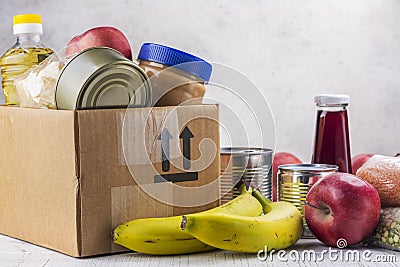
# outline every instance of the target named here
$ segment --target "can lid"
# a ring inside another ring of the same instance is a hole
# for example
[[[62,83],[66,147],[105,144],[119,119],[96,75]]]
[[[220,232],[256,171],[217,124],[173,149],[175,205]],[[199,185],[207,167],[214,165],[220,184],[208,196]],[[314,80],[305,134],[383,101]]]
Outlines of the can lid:
[[[42,19],[40,15],[38,14],[18,14],[20,15],[15,15],[13,18],[13,31],[14,35],[24,33],[36,33],[43,34]]]
[[[139,60],[144,60],[156,62],[165,65],[172,67],[173,66],[189,73],[200,78],[208,83],[212,72],[212,65],[206,61],[198,57],[180,50],[166,46],[158,44],[152,43],[144,43],[141,47],[138,57]],[[189,63],[191,64],[184,64]]]
[[[262,168],[267,171],[270,169],[272,161],[272,156],[273,150],[265,148],[245,147],[224,147],[220,149],[221,161],[229,160],[234,168],[235,169],[234,174],[242,176],[245,170],[253,170],[257,168]],[[252,174],[244,175],[256,175],[253,171]]]
[[[113,107],[145,107],[149,105],[151,97],[150,98],[151,87],[147,80],[147,76],[141,71],[140,67],[130,64],[130,62],[120,60],[104,66],[93,73],[89,80],[87,80],[76,102],[76,109],[100,108]]]
[[[330,171],[336,171],[338,170],[338,166],[334,165],[324,164],[286,164],[284,165],[279,165],[278,168],[279,170],[297,172],[303,172],[310,173],[308,172],[316,173]]]
[[[138,65],[127,59],[118,51],[111,48],[98,46],[89,48],[80,52],[71,59],[64,67],[57,82],[56,89],[56,101],[58,109],[71,109],[69,110],[119,107],[143,107],[150,106],[152,89],[146,74]]]
[[[257,155],[268,154],[272,154],[273,151],[271,149],[263,148],[243,147],[224,147],[220,148],[220,154],[229,154],[238,155]]]
[[[314,97],[314,103],[320,106],[339,105],[347,105],[349,104],[350,96],[345,94],[322,94]]]

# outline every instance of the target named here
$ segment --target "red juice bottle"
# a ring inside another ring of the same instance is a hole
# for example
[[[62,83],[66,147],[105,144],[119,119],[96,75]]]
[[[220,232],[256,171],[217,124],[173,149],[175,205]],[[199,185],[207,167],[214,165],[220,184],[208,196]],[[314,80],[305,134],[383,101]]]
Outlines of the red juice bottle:
[[[330,164],[337,165],[339,172],[352,173],[349,132],[347,109],[350,97],[347,95],[319,95],[314,98],[314,101],[317,107],[317,114],[315,130],[314,150],[313,152],[312,163]]]

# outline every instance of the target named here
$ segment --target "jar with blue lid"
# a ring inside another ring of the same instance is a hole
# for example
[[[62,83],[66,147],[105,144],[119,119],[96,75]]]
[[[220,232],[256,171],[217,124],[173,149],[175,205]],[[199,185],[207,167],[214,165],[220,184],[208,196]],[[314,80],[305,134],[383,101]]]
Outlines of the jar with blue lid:
[[[158,106],[196,105],[201,103],[206,91],[205,85],[210,79],[212,68],[211,64],[204,60],[198,57],[177,49],[158,44],[150,43],[146,43],[142,45],[138,57],[139,65],[148,76],[153,90],[153,105]]]

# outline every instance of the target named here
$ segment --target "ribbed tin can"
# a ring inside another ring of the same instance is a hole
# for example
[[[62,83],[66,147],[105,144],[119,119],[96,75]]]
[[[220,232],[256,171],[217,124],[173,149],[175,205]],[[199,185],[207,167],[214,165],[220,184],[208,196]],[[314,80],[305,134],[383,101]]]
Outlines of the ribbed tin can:
[[[272,180],[271,176],[272,172],[272,155],[273,151],[270,149],[260,148],[230,147],[226,147],[220,149],[221,159],[221,202],[226,203],[239,195],[239,190],[235,186],[242,178],[245,182],[250,183],[254,186],[259,188],[262,193],[268,198],[271,199],[272,193]]]
[[[301,213],[303,218],[303,231],[302,238],[312,238],[314,237],[308,228],[304,216],[304,207],[307,193],[314,183],[326,175],[337,172],[338,168],[336,165],[318,164],[289,164],[278,166],[278,201],[286,201],[295,205]]]
[[[71,110],[80,109],[105,108],[114,107],[145,107],[151,105],[151,87],[146,74],[138,65],[127,59],[119,51],[106,47],[94,47],[82,51],[73,57],[66,65],[63,69],[58,80],[56,88],[56,103],[58,109],[67,109]]]

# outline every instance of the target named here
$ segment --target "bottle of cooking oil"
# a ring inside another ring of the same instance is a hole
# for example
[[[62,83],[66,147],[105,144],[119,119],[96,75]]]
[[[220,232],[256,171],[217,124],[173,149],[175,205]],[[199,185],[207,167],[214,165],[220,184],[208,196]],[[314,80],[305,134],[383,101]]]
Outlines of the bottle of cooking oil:
[[[42,20],[40,15],[36,14],[20,14],[13,17],[13,32],[17,39],[13,47],[9,48],[0,59],[1,72],[2,78],[2,86],[4,93],[5,101],[8,106],[18,106],[19,102],[18,95],[14,83],[14,79],[30,68],[36,65],[46,58],[46,57],[54,52],[51,49],[45,46],[41,41],[41,36],[43,35]]]

